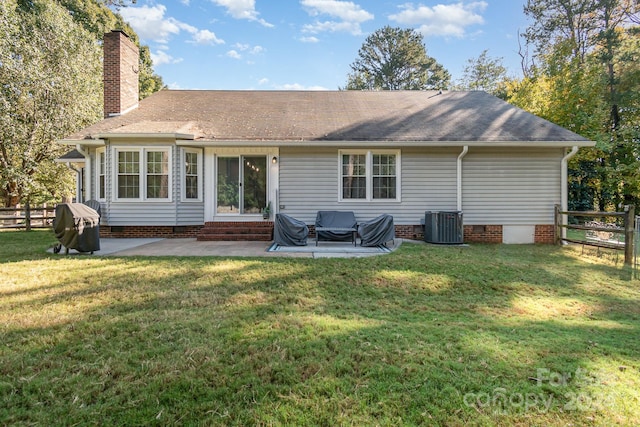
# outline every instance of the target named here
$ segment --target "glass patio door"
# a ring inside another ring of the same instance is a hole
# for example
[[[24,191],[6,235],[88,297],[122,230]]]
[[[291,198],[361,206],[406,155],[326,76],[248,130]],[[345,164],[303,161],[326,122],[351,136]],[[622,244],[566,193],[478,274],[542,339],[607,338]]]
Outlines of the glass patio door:
[[[266,205],[267,183],[267,169],[266,156],[236,156],[234,157],[218,157],[217,164],[217,197],[216,212],[220,214],[259,214]]]

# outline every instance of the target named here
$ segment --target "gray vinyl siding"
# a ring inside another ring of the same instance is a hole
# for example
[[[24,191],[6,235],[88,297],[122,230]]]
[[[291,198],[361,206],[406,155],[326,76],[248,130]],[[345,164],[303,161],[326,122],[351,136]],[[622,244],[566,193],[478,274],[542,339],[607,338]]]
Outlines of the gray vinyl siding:
[[[463,208],[465,224],[500,225],[522,225],[553,224],[553,205],[561,203],[561,160],[563,156],[563,149],[542,149],[510,148],[501,150],[471,148],[463,161]]]
[[[425,211],[450,210],[455,210],[457,203],[456,167],[457,163],[457,158],[463,148],[453,149],[408,149],[402,150],[402,208],[396,213],[392,213],[396,224],[418,224],[421,218],[424,218]]]
[[[176,225],[200,225],[204,224],[204,202],[190,202],[181,202],[177,204],[177,220]]]
[[[170,226],[177,225],[200,225],[204,223],[204,202],[181,202],[182,178],[181,157],[180,149],[176,145],[171,146],[171,165],[172,171],[170,187],[171,197],[171,202],[142,201],[113,201],[115,188],[113,163],[115,152],[113,146],[107,144],[106,151],[106,201],[101,201],[102,215],[102,224],[111,226],[128,225]],[[97,171],[95,149],[92,153],[92,186],[91,193],[93,198],[97,197],[96,177]],[[153,144],[161,147],[164,144]]]
[[[355,212],[357,220],[367,220],[383,213],[393,214],[395,224],[417,224],[426,210],[450,210],[456,208],[456,159],[461,149],[400,149],[401,169],[401,202],[374,201],[339,201],[339,152],[337,148],[315,149],[280,148],[280,159],[279,205],[284,207],[280,211],[311,224],[315,221],[317,210],[349,210]]]
[[[110,212],[109,225],[113,226],[126,225],[155,226],[165,225],[175,225],[175,204],[171,203],[143,202],[112,202]]]
[[[281,148],[280,152],[278,205],[280,212],[293,216],[307,223],[314,223],[317,210],[347,210],[338,201],[338,149],[309,149]]]
[[[185,201],[182,200],[182,189],[185,183],[183,163],[183,154],[180,147],[174,147],[173,157],[174,169],[173,179],[175,188],[173,199],[176,205],[176,225],[182,226],[187,225],[200,225],[204,224],[204,202],[191,200]],[[204,179],[204,174],[201,174],[199,184],[202,188]],[[203,152],[200,161],[204,162]],[[200,194],[204,195],[204,191]]]

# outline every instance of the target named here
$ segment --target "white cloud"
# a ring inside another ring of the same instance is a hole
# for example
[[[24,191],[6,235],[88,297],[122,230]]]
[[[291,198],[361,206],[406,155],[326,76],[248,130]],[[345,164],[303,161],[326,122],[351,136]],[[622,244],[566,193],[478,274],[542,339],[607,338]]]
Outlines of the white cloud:
[[[240,51],[245,52],[246,52],[253,55],[257,55],[264,52],[265,50],[262,46],[258,45],[254,46],[252,46],[248,44],[237,43],[232,46]]]
[[[301,4],[306,8],[311,16],[328,15],[345,21],[362,22],[373,19],[374,15],[361,8],[360,6],[350,1],[328,0],[301,0]]]
[[[167,44],[171,36],[180,34],[183,31],[192,35],[192,43],[199,44],[224,44],[224,40],[220,39],[212,32],[208,30],[200,30],[193,26],[178,20],[172,17],[165,17],[166,7],[163,5],[121,8],[120,12],[124,18],[133,28],[143,40],[152,41],[163,44]]]
[[[142,39],[149,40],[161,43],[167,43],[170,36],[179,34],[182,31],[193,33],[198,30],[194,27],[170,17],[165,18],[166,7],[163,5],[157,5],[152,7],[146,6],[121,8],[120,13],[124,19],[129,23]]]
[[[306,86],[296,83],[292,84],[274,85],[273,87],[278,90],[283,90],[290,91],[288,90],[303,91],[322,91],[329,90],[321,86]]]
[[[220,39],[212,32],[208,30],[198,30],[193,36],[193,42],[197,44],[210,45],[221,44],[225,44],[224,40]]]
[[[316,37],[312,36],[308,36],[306,37],[301,37],[299,40],[304,43],[318,43],[319,41],[320,40]]]
[[[226,55],[227,56],[234,59],[242,59],[242,57],[240,53],[235,50],[231,50],[227,52]]]
[[[328,21],[323,22],[316,22],[312,24],[308,24],[303,26],[303,32],[308,33],[317,34],[323,32],[346,32],[350,33],[354,35],[358,35],[362,33],[361,28],[359,23]]]
[[[272,27],[274,26],[263,19],[259,18],[259,14],[255,8],[255,0],[210,0],[215,4],[226,8],[228,13],[235,19],[244,19],[258,22],[266,27]]]
[[[172,90],[184,90],[185,88],[181,86],[178,82],[167,83],[167,87]]]
[[[269,83],[269,79],[267,78],[263,78],[258,81],[259,86],[260,85],[264,85],[268,83]]]
[[[466,28],[472,25],[483,24],[484,20],[480,13],[486,9],[488,5],[485,1],[479,1],[466,4],[462,2],[447,5],[439,4],[432,7],[421,5],[416,7],[412,4],[407,4],[400,6],[403,10],[396,14],[390,15],[389,19],[404,25],[418,27],[417,30],[425,36],[447,36],[464,37]]]
[[[311,17],[316,17],[324,15],[329,16],[331,20],[323,22],[317,21],[312,24],[308,24],[303,27],[303,32],[309,33],[330,32],[347,32],[356,35],[362,34],[361,23],[374,19],[374,15],[363,9],[358,5],[350,1],[330,0],[301,0],[300,3]]]
[[[175,58],[163,50],[159,50],[155,52],[150,52],[150,55],[153,62],[154,66],[157,66],[163,64],[174,64],[182,62],[183,58]]]

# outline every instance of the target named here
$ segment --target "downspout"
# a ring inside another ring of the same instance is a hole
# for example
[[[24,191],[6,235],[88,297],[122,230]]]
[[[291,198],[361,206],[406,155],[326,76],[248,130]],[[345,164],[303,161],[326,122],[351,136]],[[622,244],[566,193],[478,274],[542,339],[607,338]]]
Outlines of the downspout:
[[[576,154],[578,150],[578,146],[573,146],[570,152],[563,157],[561,161],[561,207],[562,211],[568,211],[568,161]],[[562,224],[565,225],[567,224],[567,215],[562,215]],[[563,227],[562,230],[562,237],[566,238],[567,229]]]
[[[67,168],[79,174],[81,171],[79,170],[70,163],[71,162],[66,162],[65,165]]]
[[[468,152],[469,147],[465,145],[461,153],[457,158],[457,211],[462,211],[462,161]]]
[[[82,146],[80,144],[76,144],[76,149],[79,153],[85,157],[85,166],[84,187],[85,190],[84,193],[88,201],[91,197],[91,159],[89,153],[83,150]],[[82,198],[82,193],[80,190],[80,194],[77,195],[78,202],[82,202],[85,200],[78,200]]]

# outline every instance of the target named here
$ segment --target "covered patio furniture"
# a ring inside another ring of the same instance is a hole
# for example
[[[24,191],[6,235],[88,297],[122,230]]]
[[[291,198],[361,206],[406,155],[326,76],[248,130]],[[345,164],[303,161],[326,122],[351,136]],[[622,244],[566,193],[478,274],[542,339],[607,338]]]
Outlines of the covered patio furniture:
[[[363,222],[358,225],[358,232],[361,238],[361,246],[377,246],[384,245],[390,241],[395,240],[395,231],[393,217],[388,214],[383,214],[369,221]]]
[[[303,222],[285,214],[279,213],[275,215],[274,230],[274,243],[283,246],[306,246],[309,232],[308,226]]]
[[[355,246],[355,241],[357,230],[357,224],[355,216],[352,211],[318,211],[315,224],[316,240],[316,247],[319,240],[339,240],[337,241],[351,240]]]
[[[89,207],[95,210],[101,218],[101,207],[100,202],[94,199],[91,199],[84,202],[82,203]]]
[[[61,249],[60,245],[64,246],[68,255],[69,249],[74,249],[80,252],[92,252],[100,250],[99,227],[100,216],[97,211],[82,203],[57,204],[53,225],[53,229],[56,237],[61,244],[53,250],[58,253]]]

